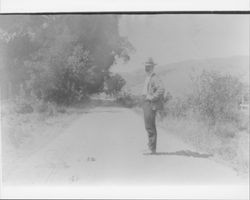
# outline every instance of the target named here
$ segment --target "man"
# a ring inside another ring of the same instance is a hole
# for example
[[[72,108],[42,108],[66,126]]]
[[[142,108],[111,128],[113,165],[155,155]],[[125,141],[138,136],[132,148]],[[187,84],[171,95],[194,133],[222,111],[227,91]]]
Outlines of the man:
[[[156,153],[157,137],[156,122],[155,124],[156,115],[157,111],[163,109],[163,105],[164,95],[165,90],[163,86],[163,84],[159,77],[154,73],[154,68],[155,64],[152,58],[149,58],[147,62],[145,64],[145,71],[147,75],[144,85],[143,94],[143,105],[144,117],[145,127],[148,134],[148,147],[152,154]]]

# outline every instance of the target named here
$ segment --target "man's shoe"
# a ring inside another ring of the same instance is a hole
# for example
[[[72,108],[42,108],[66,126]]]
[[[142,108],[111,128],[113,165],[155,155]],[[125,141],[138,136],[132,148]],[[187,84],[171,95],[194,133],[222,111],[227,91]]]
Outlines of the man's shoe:
[[[154,151],[151,150],[147,151],[149,150],[143,152],[144,155],[152,155],[156,154],[156,151],[152,150]]]
[[[156,150],[151,150],[151,154],[156,154]]]

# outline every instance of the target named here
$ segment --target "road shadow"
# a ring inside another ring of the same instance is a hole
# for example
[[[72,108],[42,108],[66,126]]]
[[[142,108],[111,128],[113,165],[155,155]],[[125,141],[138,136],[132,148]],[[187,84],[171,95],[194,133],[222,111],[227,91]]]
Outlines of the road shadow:
[[[158,156],[165,155],[170,155],[185,156],[189,157],[202,158],[208,158],[214,155],[210,154],[203,154],[196,152],[188,150],[180,150],[182,151],[170,152],[158,152],[151,154],[153,153],[148,153],[144,155],[154,155]]]
[[[86,112],[87,113],[119,113],[122,111],[118,110],[93,110]]]

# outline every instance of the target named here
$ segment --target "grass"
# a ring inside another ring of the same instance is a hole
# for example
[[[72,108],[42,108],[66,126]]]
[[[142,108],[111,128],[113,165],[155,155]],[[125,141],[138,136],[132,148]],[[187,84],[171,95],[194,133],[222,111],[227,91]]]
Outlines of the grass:
[[[81,115],[90,109],[99,106],[121,106],[111,102],[107,102],[99,100],[95,100],[66,107],[53,105],[45,106],[47,109],[34,109],[34,112],[25,114],[20,114],[15,111],[15,106],[13,103],[9,102],[2,105],[1,122],[2,128],[3,162],[4,165],[10,165],[20,156],[26,156],[34,152],[58,136],[62,131],[64,129]],[[225,165],[229,166],[244,176],[247,176],[249,172],[249,134],[248,127],[249,117],[245,116],[244,124],[238,128],[234,125],[230,123],[220,123],[215,126],[210,126],[207,124],[190,115],[186,115],[185,117],[179,117],[179,118],[168,116],[162,119],[158,118],[158,125],[164,128],[167,133],[173,134],[185,142],[190,144],[200,152],[209,154],[213,154],[212,159]],[[134,108],[134,110],[141,115],[143,114],[140,107]]]
[[[209,159],[211,159],[224,165],[228,166],[238,172],[238,174],[244,177],[248,177],[249,171],[249,130],[246,124],[242,127],[238,128],[231,123],[218,123],[214,126],[210,126],[206,123],[198,119],[191,115],[186,115],[186,117],[174,117],[168,116],[164,118],[157,117],[157,122],[158,126],[162,127],[167,133],[172,134],[179,138],[186,143],[191,145],[199,152],[214,155]],[[142,109],[138,107],[134,108],[136,113],[142,115]],[[245,118],[250,119],[246,115]]]
[[[232,168],[242,175],[247,176],[249,172],[249,134],[247,130],[240,131],[235,127],[233,125],[224,123],[220,123],[215,126],[211,127],[204,123],[191,118],[173,119],[175,118],[166,118],[160,123],[168,133],[171,133],[180,138],[185,142],[192,145],[194,147],[199,151],[214,155],[213,156],[213,159]]]
[[[19,104],[12,101],[2,102],[1,111],[1,115],[2,137],[3,141],[4,151],[8,149],[12,151],[19,152],[25,150],[23,149],[32,151],[43,143],[47,142],[61,132],[60,130],[65,128],[74,120],[84,113],[93,108],[99,106],[119,106],[113,102],[98,100],[93,100],[80,103],[69,106],[60,106],[53,104],[49,103],[35,102],[27,102]],[[32,107],[33,112],[24,113],[20,113],[20,105],[25,105],[25,108],[29,106]]]

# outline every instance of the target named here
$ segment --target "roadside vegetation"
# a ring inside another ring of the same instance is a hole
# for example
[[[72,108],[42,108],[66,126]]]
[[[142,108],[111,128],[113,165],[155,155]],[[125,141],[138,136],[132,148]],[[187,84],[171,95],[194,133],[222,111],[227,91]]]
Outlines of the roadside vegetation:
[[[3,154],[11,158],[10,152],[17,154],[25,150],[31,152],[35,149],[51,140],[64,128],[81,114],[94,106],[106,104],[104,102],[91,100],[91,96],[102,93],[112,96],[116,96],[125,84],[125,80],[119,74],[115,74],[110,71],[111,66],[116,63],[117,60],[125,62],[130,59],[129,55],[134,49],[127,39],[119,35],[119,17],[114,15],[108,15],[104,17],[99,15],[9,15],[0,17],[0,80],[1,102],[1,123],[2,129],[1,133],[3,140]]]
[[[245,103],[249,105],[249,94],[244,89],[244,85],[236,78],[230,75],[223,75],[217,72],[209,71],[204,71],[199,75],[193,78],[192,92],[190,94],[180,97],[175,97],[168,93],[166,94],[164,110],[160,111],[157,117],[158,124],[165,129],[167,133],[175,135],[193,146],[199,151],[213,155],[213,159],[231,167],[244,176],[248,177],[249,169],[249,109],[241,110],[240,108],[242,96],[244,95]],[[136,111],[142,113],[141,105],[139,97],[133,99]],[[130,99],[127,103],[132,101]],[[124,100],[128,98],[127,96]]]

